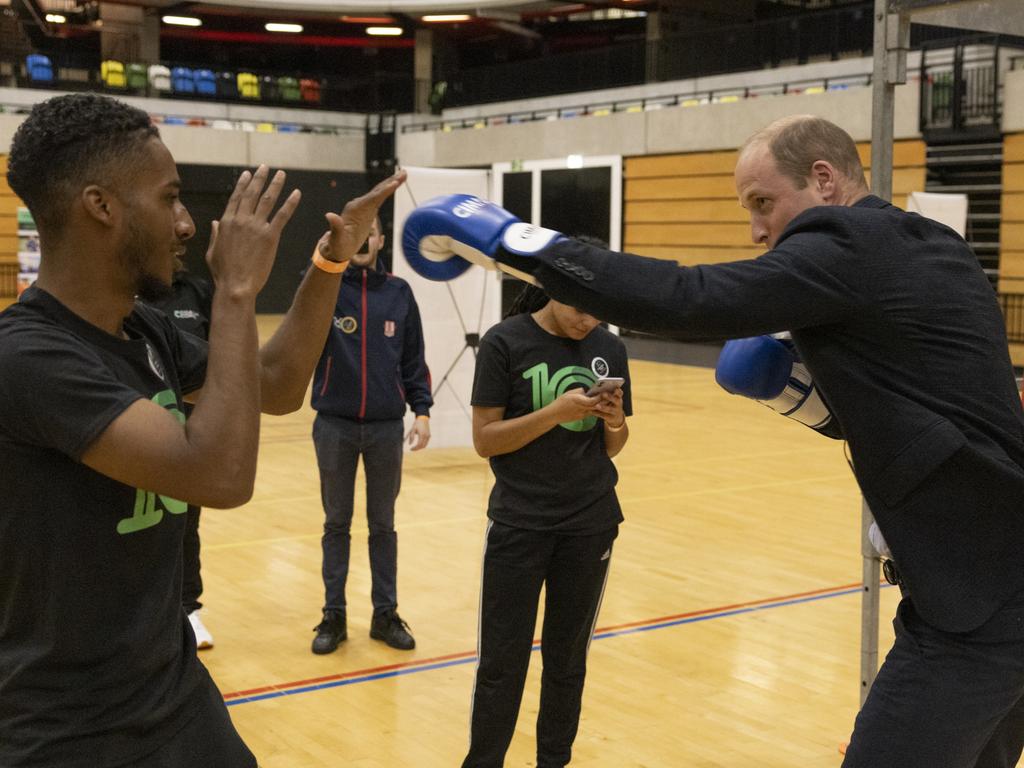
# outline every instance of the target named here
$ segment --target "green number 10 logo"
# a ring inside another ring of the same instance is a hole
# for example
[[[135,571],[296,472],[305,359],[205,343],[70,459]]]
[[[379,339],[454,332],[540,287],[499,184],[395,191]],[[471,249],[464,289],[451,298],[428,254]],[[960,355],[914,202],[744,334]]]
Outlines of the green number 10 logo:
[[[136,496],[132,517],[120,520],[117,526],[117,532],[123,535],[134,533],[155,526],[162,520],[164,510],[172,514],[181,514],[187,511],[188,503],[140,489],[136,489]],[[165,408],[184,425],[185,415],[178,409],[176,396],[172,390],[164,390],[153,396],[153,402]],[[158,497],[162,506],[157,505]]]

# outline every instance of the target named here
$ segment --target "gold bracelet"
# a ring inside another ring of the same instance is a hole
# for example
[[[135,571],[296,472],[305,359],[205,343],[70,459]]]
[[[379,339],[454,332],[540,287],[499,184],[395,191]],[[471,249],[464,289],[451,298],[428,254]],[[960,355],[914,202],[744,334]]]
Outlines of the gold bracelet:
[[[338,274],[343,272],[347,269],[348,261],[338,262],[326,259],[320,254],[318,249],[315,249],[312,258],[313,265],[325,272],[333,274]]]
[[[605,421],[605,428],[607,431],[616,432],[620,431],[626,426],[626,420],[624,416],[622,423],[617,426],[612,426],[609,422]]]

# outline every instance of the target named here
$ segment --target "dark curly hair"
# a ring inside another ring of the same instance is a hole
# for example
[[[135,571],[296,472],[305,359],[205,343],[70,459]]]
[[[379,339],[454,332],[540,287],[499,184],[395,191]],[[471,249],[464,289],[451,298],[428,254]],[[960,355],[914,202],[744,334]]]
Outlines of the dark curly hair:
[[[133,151],[141,147],[148,138],[160,136],[146,112],[105,96],[83,93],[55,97],[35,105],[27,119],[16,130],[9,155],[7,177],[11,189],[25,202],[42,231],[60,232],[73,197],[89,184],[110,185],[116,176],[131,168]]]
[[[550,298],[543,288],[527,283],[514,300],[504,317],[507,318],[519,314],[537,312],[549,302]],[[608,243],[602,239],[594,236],[581,234],[573,236],[573,240],[604,249],[608,249]]]

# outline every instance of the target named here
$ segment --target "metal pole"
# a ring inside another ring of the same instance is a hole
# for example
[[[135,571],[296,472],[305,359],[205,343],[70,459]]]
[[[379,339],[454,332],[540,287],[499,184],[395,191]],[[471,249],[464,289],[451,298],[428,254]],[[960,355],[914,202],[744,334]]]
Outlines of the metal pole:
[[[906,82],[906,55],[909,44],[909,15],[905,13],[889,13],[890,0],[875,0],[874,17],[871,183],[872,193],[886,200],[891,200],[893,155],[895,86]],[[867,534],[873,518],[867,503],[862,500],[861,543],[863,585],[861,619],[861,669],[860,702],[864,703],[878,670],[879,592],[880,562]]]
[[[878,670],[880,561],[868,536],[868,531],[873,521],[873,516],[866,502],[862,500],[861,539],[862,570],[861,643],[861,662],[860,705],[864,703]]]

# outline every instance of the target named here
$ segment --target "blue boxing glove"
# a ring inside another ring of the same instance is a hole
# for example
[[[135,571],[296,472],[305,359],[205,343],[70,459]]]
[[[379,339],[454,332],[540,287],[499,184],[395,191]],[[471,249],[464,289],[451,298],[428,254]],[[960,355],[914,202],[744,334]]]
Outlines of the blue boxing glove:
[[[716,367],[716,382],[727,391],[756,400],[785,416],[800,422],[830,437],[838,437],[838,425],[834,424],[833,417],[791,341],[770,336],[760,336],[744,339],[730,340],[724,345]]]
[[[477,264],[491,270],[499,269],[531,283],[537,283],[532,274],[531,256],[564,237],[560,232],[524,223],[503,208],[475,196],[456,194],[433,198],[414,210],[405,221],[402,238],[402,247],[407,261],[418,274],[429,279],[443,281],[453,279],[469,268],[470,264]]]

